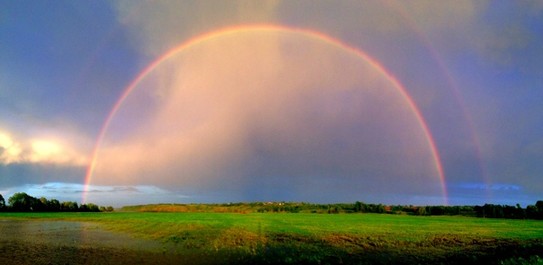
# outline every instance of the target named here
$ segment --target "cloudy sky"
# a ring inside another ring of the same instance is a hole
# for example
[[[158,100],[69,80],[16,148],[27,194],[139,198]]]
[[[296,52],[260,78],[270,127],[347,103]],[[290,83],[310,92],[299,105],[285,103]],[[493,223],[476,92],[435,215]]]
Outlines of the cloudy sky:
[[[532,204],[543,195],[543,1],[151,1],[0,1],[0,193],[6,198],[21,190],[33,196],[116,205],[167,202],[297,201],[320,202],[351,202],[356,200],[373,203],[410,204]]]

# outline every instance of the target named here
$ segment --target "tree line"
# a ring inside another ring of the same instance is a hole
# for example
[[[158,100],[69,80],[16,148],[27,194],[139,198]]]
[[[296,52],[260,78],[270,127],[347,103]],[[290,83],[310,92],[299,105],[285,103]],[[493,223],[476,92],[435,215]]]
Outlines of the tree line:
[[[358,201],[354,203],[324,204],[292,203],[262,203],[257,206],[257,212],[293,212],[328,213],[375,213],[404,214],[424,216],[437,215],[456,215],[487,218],[531,219],[543,220],[543,201],[537,201],[535,205],[529,205],[523,209],[518,203],[516,206],[504,205],[486,204],[482,206],[427,206],[368,204]]]
[[[516,206],[502,205],[486,204],[483,206],[475,206],[474,209],[478,217],[499,218],[525,219],[543,219],[543,201],[537,201],[535,205],[529,205],[525,208],[522,208],[518,203]]]
[[[264,213],[268,212],[281,213],[318,213],[325,214],[348,213],[372,213],[417,215],[421,216],[442,215],[455,215],[488,218],[532,219],[543,220],[543,201],[539,200],[533,205],[523,208],[518,204],[514,206],[506,205],[486,204],[482,206],[426,206],[370,204],[357,201],[353,203],[318,204],[299,202],[264,202],[209,204],[172,204],[131,206],[123,207],[123,210],[134,211],[163,211],[186,212],[241,212],[245,213],[254,212]],[[55,199],[49,200],[43,197],[38,199],[23,192],[13,194],[8,200],[7,204],[0,193],[0,211],[31,212],[108,212],[113,210],[112,206],[105,207],[90,203],[81,205],[70,201],[60,202]]]
[[[50,200],[44,197],[36,198],[29,195],[23,192],[13,194],[8,200],[7,205],[3,196],[0,193],[0,211],[11,212],[110,212],[114,210],[112,206],[99,206],[93,203],[81,204],[80,205],[76,202],[68,201],[61,202],[55,199]]]
[[[154,212],[219,212],[242,213],[309,213],[328,214],[351,213],[371,213],[394,214],[402,214],[423,216],[444,215],[456,215],[473,217],[494,218],[535,219],[543,220],[543,201],[537,201],[535,205],[529,205],[525,208],[521,208],[519,204],[515,206],[486,204],[483,206],[424,206],[371,204],[357,201],[353,203],[318,204],[299,202],[246,202],[214,204],[160,204],[125,206],[120,210],[125,211]]]

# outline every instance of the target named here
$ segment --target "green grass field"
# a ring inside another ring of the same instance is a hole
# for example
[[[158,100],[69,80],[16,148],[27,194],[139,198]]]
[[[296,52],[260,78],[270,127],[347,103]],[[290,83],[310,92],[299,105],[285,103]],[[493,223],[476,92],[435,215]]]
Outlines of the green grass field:
[[[0,218],[40,219],[81,221],[97,223],[106,230],[127,233],[134,237],[158,240],[164,243],[165,247],[179,253],[188,252],[197,252],[205,254],[223,256],[225,260],[241,263],[315,263],[398,264],[431,263],[454,264],[461,262],[468,264],[484,263],[505,264],[539,264],[543,255],[543,222],[531,220],[516,220],[442,216],[423,217],[400,215],[374,214],[287,214],[256,213],[246,214],[224,213],[161,213],[115,212],[113,213],[1,213]]]

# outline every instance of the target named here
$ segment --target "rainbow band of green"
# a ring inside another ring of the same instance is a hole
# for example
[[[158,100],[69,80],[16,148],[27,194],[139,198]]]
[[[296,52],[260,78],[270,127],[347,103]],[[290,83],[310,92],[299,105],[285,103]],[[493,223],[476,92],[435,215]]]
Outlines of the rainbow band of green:
[[[297,33],[312,39],[319,40],[345,50],[362,59],[367,62],[387,78],[393,85],[407,102],[409,107],[415,116],[425,136],[426,141],[429,146],[433,161],[440,181],[444,203],[448,205],[448,197],[443,167],[441,161],[435,142],[427,124],[412,98],[405,89],[392,74],[386,71],[382,65],[362,51],[324,34],[319,32],[305,29],[292,28],[276,25],[243,25],[245,26],[232,27],[210,32],[193,38],[165,53],[146,67],[128,86],[113,107],[106,119],[100,131],[92,154],[92,158],[86,172],[82,202],[85,202],[95,166],[97,161],[97,155],[112,120],[122,105],[125,100],[144,78],[162,63],[166,61],[178,53],[201,43],[212,40],[216,38],[228,35],[251,32],[274,32]]]

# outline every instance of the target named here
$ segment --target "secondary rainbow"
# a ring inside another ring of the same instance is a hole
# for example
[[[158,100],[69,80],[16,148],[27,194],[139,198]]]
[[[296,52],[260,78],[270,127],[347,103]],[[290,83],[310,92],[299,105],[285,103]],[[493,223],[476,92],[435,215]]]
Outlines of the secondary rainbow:
[[[405,6],[401,6],[397,1],[384,1],[384,3],[400,17],[424,45],[436,63],[439,69],[446,79],[447,84],[450,88],[468,127],[470,136],[478,162],[478,170],[485,184],[490,185],[491,182],[483,164],[480,136],[479,138],[475,128],[475,124],[472,117],[468,112],[466,104],[458,85],[452,74],[446,65],[443,58],[438,52],[428,37],[407,12]],[[486,188],[487,198],[491,198],[491,190]]]
[[[379,62],[372,58],[362,51],[351,46],[339,40],[319,32],[307,29],[291,28],[283,26],[263,24],[265,25],[247,25],[225,28],[197,36],[189,40],[165,53],[150,64],[129,84],[111,110],[104,122],[100,131],[93,150],[91,161],[88,166],[86,173],[82,200],[85,204],[89,186],[92,180],[92,176],[97,162],[98,153],[111,122],[125,100],[144,78],[161,64],[171,58],[178,53],[204,42],[212,40],[216,38],[234,34],[253,32],[273,32],[296,33],[314,39],[319,40],[347,51],[369,63],[373,67],[385,76],[393,85],[407,102],[409,107],[412,111],[421,127],[430,150],[435,167],[437,173],[440,181],[444,203],[448,205],[448,197],[444,172],[441,161],[435,142],[427,124],[424,119],[420,111],[407,91],[395,77],[387,71]]]

